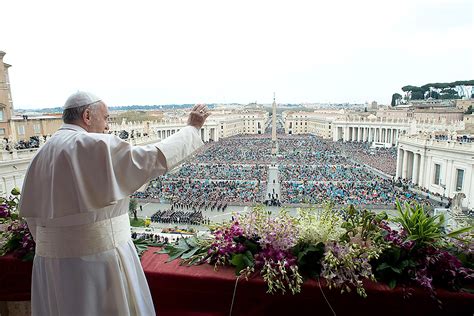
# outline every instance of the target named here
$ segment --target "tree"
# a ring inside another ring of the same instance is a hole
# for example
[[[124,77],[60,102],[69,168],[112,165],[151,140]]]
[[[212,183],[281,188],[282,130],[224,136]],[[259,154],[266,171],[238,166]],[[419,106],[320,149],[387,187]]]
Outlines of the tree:
[[[471,97],[474,95],[473,91],[474,85],[474,80],[463,80],[447,83],[429,83],[421,86],[421,87],[410,85],[403,86],[401,89],[405,94],[404,98],[407,102],[410,100],[421,100],[429,98],[440,99],[459,99],[465,97]]]
[[[138,220],[137,215],[137,209],[138,203],[136,199],[132,198],[131,198],[129,202],[129,209],[130,213],[132,213],[134,217],[135,222],[136,221]]]
[[[473,108],[471,104],[466,111],[465,114],[472,114],[473,112]]]
[[[411,95],[411,99],[414,100],[424,100],[425,96],[425,93],[421,90],[415,90],[417,91],[412,91]]]
[[[393,107],[399,105],[401,100],[402,100],[402,96],[398,93],[394,93],[392,96],[391,106]]]

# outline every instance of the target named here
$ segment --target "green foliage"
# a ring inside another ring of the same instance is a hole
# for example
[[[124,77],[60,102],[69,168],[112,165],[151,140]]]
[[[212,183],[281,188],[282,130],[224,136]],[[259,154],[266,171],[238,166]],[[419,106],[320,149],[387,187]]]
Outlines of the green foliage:
[[[135,222],[136,221],[138,220],[137,215],[137,211],[138,201],[134,198],[130,198],[129,205],[129,212],[131,212],[133,214]]]
[[[315,245],[314,244],[300,243],[294,247],[292,251],[294,256],[297,258],[297,263],[301,273],[303,277],[316,279],[320,275],[321,269],[321,261],[324,256],[325,247],[324,243],[321,242]]]
[[[241,274],[241,271],[245,270],[245,269],[253,267],[255,263],[253,255],[250,251],[246,251],[245,253],[234,253],[232,256],[230,261],[232,265],[234,265],[236,268],[235,272],[237,276]]]
[[[133,242],[137,251],[138,256],[141,257],[144,252],[148,250],[148,247],[159,247],[164,245],[161,243],[156,243],[149,240],[143,239],[134,239]]]
[[[144,219],[140,219],[136,218],[138,219],[133,218],[133,220],[131,217],[130,221],[130,225],[133,227],[145,227],[145,221]]]
[[[411,99],[414,100],[422,100],[428,97],[436,99],[458,99],[462,97],[463,93],[467,93],[463,88],[467,86],[474,86],[474,80],[466,80],[462,81],[457,81],[449,83],[429,83],[421,86],[421,87],[410,85],[403,86],[401,90],[406,93],[407,100]],[[460,88],[465,92],[459,92],[455,90]],[[394,103],[393,95],[392,98],[392,107]],[[465,95],[463,96],[469,97],[469,95]]]
[[[415,241],[418,245],[427,244],[440,239],[443,235],[444,216],[442,215],[431,216],[424,210],[422,205],[418,204],[414,205],[410,205],[409,203],[405,203],[403,207],[399,201],[397,201],[396,206],[399,216],[394,220],[400,223],[407,233],[407,239]]]
[[[397,106],[402,98],[402,97],[399,93],[395,93],[392,95],[391,106]]]
[[[389,285],[389,287],[393,289],[397,284],[397,280],[401,280],[406,276],[407,270],[416,267],[416,262],[412,258],[409,251],[395,246],[385,249],[384,251],[378,259],[373,261],[372,265],[375,267],[374,272],[376,279],[384,282]]]
[[[207,253],[211,243],[211,240],[203,238],[198,238],[195,236],[187,238],[181,238],[177,245],[171,244],[166,245],[162,250],[156,253],[163,253],[169,255],[168,262],[181,258],[181,264],[193,265],[202,263],[208,258],[208,253]]]
[[[360,212],[356,210],[354,206],[350,205],[347,210],[347,214],[346,221],[342,224],[342,228],[346,229],[346,233],[341,239],[347,242],[351,240],[351,238],[357,237],[362,241],[366,241],[370,239],[380,238],[380,233],[379,224],[381,220],[386,220],[388,217],[386,213],[376,214],[367,210],[364,210]]]
[[[411,95],[411,99],[414,100],[423,100],[425,95],[423,91],[413,91]]]
[[[133,198],[130,198],[129,205],[129,211],[132,212],[137,209],[138,203],[137,199]]]

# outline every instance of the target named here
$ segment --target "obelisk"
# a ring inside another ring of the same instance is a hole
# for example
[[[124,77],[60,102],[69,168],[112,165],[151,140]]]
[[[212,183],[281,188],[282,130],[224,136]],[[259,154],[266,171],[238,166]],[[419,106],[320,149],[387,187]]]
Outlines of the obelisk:
[[[280,194],[281,194],[279,178],[279,171],[277,163],[278,146],[276,132],[276,108],[275,93],[272,106],[272,137],[271,144],[272,142],[271,153],[271,163],[268,169],[268,178],[267,189],[265,199],[267,201],[267,205],[278,206],[280,203],[281,198]]]
[[[272,107],[272,152],[271,150],[272,156],[272,161],[274,157],[275,158],[276,158],[277,150],[277,145],[276,126],[276,109],[275,92],[274,95]]]

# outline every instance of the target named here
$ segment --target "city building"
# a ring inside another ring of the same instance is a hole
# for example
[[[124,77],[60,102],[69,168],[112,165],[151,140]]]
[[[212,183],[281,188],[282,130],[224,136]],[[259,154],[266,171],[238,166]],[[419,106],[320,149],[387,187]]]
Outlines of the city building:
[[[344,110],[316,110],[311,112],[305,111],[285,111],[281,114],[284,121],[285,134],[312,134],[325,139],[332,139],[332,122],[337,118],[344,114]]]
[[[469,108],[470,107],[474,107],[474,99],[472,98],[468,99],[459,99],[455,100],[455,106],[456,108],[461,110],[464,112],[466,112]]]
[[[0,137],[10,138],[12,133],[12,129],[10,125],[10,120],[12,116],[13,112],[13,105],[9,80],[8,69],[12,66],[2,61],[6,53],[0,50]]]
[[[12,130],[11,138],[13,141],[18,140],[27,140],[34,136],[45,136],[54,134],[60,127],[63,124],[62,117],[59,113],[58,115],[52,115],[30,116],[26,115],[20,116],[15,116],[11,118],[10,123]]]
[[[450,124],[451,122],[463,121],[464,111],[454,107],[424,107],[420,105],[418,107],[407,105],[399,105],[401,106],[386,108],[388,109],[381,109],[376,112],[376,116],[385,119],[413,119],[419,122],[436,121],[434,122]]]
[[[461,137],[455,133],[438,133],[434,132],[430,133],[424,132],[417,135],[404,135],[400,136],[397,158],[397,168],[396,177],[408,180],[422,188],[445,197],[452,197],[457,193],[463,192],[466,196],[462,203],[462,206],[470,209],[474,209],[474,167],[473,163],[474,155],[474,144],[469,137]]]
[[[445,120],[439,121],[433,118],[421,120],[417,120],[413,118],[399,118],[379,117],[372,114],[366,115],[349,114],[344,116],[336,118],[332,123],[332,136],[333,141],[337,141],[341,140],[345,142],[349,141],[362,142],[375,142],[384,144],[388,146],[397,146],[400,135],[405,134],[415,134],[421,131],[443,131],[447,130],[454,131],[460,131],[464,129],[464,124],[463,120],[453,121],[448,125]]]

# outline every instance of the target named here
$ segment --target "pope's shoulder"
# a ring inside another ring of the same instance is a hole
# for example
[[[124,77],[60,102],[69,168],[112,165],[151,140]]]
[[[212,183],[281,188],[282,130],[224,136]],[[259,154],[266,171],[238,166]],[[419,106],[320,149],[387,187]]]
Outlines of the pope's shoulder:
[[[97,149],[99,147],[119,146],[129,144],[113,134],[106,134],[70,131],[64,130],[60,130],[43,145],[38,152],[39,155],[46,153],[44,152],[59,151],[63,153],[76,151],[82,148],[89,148],[93,147]]]

